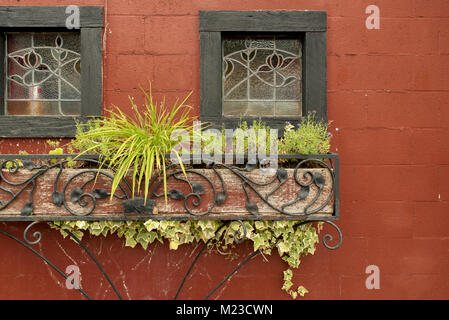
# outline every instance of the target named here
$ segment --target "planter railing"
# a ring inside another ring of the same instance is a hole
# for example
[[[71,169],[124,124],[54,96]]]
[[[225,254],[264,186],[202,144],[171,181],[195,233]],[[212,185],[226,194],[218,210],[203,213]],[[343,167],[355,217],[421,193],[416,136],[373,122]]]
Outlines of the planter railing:
[[[167,170],[167,203],[164,198],[163,187],[163,179],[159,176],[152,179],[145,204],[143,195],[132,195],[131,178],[124,179],[120,184],[112,199],[109,192],[114,174],[110,169],[97,170],[98,160],[95,156],[81,156],[73,166],[68,158],[77,155],[0,155],[0,220],[38,220],[43,221],[66,220],[145,220],[149,219],[168,220],[210,219],[219,220],[316,220],[325,221],[339,219],[339,170],[338,155],[334,154],[311,156],[291,155],[280,158],[287,160],[295,159],[299,161],[291,168],[279,167],[271,172],[261,172],[257,165],[236,166],[219,163],[212,163],[207,166],[186,168],[187,180],[178,164],[170,165]]]
[[[40,221],[75,220],[161,220],[222,220],[224,224],[234,220],[301,220],[302,224],[323,221],[335,228],[339,237],[338,243],[332,247],[326,241],[334,239],[327,233],[322,240],[328,249],[337,249],[342,241],[341,231],[333,221],[339,219],[339,159],[337,154],[330,153],[318,155],[289,155],[279,156],[279,168],[268,172],[260,168],[258,164],[232,165],[216,162],[186,167],[187,180],[179,165],[173,164],[167,168],[167,201],[163,191],[163,180],[159,175],[152,178],[146,201],[142,194],[132,194],[131,177],[122,180],[112,198],[110,192],[114,171],[106,168],[98,171],[99,161],[98,156],[82,155],[74,160],[77,155],[0,155],[0,221],[33,221],[25,230],[22,241],[2,230],[0,232],[33,251],[30,246],[40,241],[41,233],[34,232],[34,240],[30,240],[27,233],[33,225]],[[88,252],[108,280],[110,279],[88,249],[73,234],[68,234]],[[247,233],[242,222],[237,241],[243,241]],[[177,296],[193,266],[203,251],[204,247],[191,266],[178,291]],[[246,258],[235,270],[250,260]],[[55,266],[50,264],[59,273],[64,276]],[[120,296],[110,280],[115,292]],[[48,263],[45,257],[39,256]]]

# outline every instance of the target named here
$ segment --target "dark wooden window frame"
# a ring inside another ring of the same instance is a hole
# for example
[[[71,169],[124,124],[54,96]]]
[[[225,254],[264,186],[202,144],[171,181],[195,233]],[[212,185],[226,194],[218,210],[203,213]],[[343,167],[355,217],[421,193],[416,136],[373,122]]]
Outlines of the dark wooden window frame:
[[[76,132],[76,122],[86,122],[90,116],[101,116],[102,112],[102,46],[103,24],[103,7],[85,6],[80,6],[80,19],[81,51],[81,116],[76,117],[62,116],[10,116],[4,115],[5,107],[5,71],[5,32],[22,31],[78,31],[66,29],[66,19],[69,15],[65,13],[66,6],[29,6],[22,7],[0,6],[0,137],[73,137]]]
[[[227,117],[222,114],[222,35],[228,32],[244,33],[248,32],[298,34],[302,34],[302,115],[314,110],[319,118],[327,120],[326,85],[326,59],[327,53],[326,44],[327,16],[325,11],[199,11],[200,53],[200,117],[201,121],[210,123],[213,127],[219,127],[223,124],[227,127],[236,127],[241,118],[235,117]],[[286,121],[299,120],[299,117],[267,117],[261,116],[256,117],[244,116],[241,120],[261,119],[274,128],[282,129]]]

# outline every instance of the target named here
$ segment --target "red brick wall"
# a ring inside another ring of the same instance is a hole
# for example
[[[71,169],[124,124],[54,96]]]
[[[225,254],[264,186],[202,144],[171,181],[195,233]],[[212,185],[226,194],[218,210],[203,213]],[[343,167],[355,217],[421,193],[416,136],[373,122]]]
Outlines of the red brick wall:
[[[391,0],[387,1],[317,0],[255,0],[251,1],[231,0],[101,0],[79,1],[1,0],[0,5],[104,5],[106,16],[106,49],[104,53],[104,107],[115,104],[128,109],[127,95],[139,97],[137,86],[151,80],[158,96],[179,97],[193,89],[192,103],[198,115],[199,93],[199,57],[198,10],[257,10],[261,9],[326,10],[328,15],[328,112],[334,136],[333,149],[341,155],[341,219],[338,223],[344,233],[344,242],[340,249],[331,252],[320,245],[315,255],[304,258],[299,269],[294,272],[294,281],[310,290],[305,299],[376,299],[449,299],[449,158],[449,0]],[[99,258],[124,296],[133,299],[157,299],[173,297],[192,258],[191,247],[182,247],[176,251],[169,251],[167,245],[152,245],[148,251],[123,247],[123,241],[114,237],[102,238],[91,237],[86,243]],[[0,240],[0,299],[15,298],[72,299],[83,298],[78,292],[66,290],[63,280],[37,258],[14,242],[2,236]],[[236,299],[252,298],[280,299],[289,298],[280,288],[282,284],[281,272],[287,266],[274,254],[267,257],[268,263],[260,256],[240,270],[214,297]],[[95,267],[74,243],[42,225],[43,239],[36,247],[62,268],[77,261],[82,273],[82,285],[93,298],[113,298],[113,292]],[[237,263],[211,252],[202,258],[182,294],[181,298],[201,298],[223,278]],[[19,151],[47,152],[44,141],[35,140],[2,139],[0,143],[0,153],[11,153]],[[380,30],[367,30],[365,26],[365,8],[372,3],[380,7]],[[365,268],[372,263],[380,268],[380,290],[366,290],[365,285]],[[19,236],[26,225],[22,223],[0,223],[1,228]],[[243,257],[252,250],[247,242],[238,248]]]

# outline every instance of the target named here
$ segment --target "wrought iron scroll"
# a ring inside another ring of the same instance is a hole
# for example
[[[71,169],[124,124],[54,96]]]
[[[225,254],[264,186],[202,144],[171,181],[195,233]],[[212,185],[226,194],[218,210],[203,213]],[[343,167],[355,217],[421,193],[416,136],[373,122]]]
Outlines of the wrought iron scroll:
[[[293,175],[297,187],[296,196],[290,202],[280,203],[274,200],[274,194],[283,188],[287,189],[288,173],[285,168],[279,167],[276,172],[269,181],[262,182],[250,177],[247,173],[256,169],[257,165],[248,164],[244,167],[231,166],[221,163],[211,163],[208,167],[214,174],[216,178],[213,183],[211,178],[198,170],[187,168],[186,173],[198,176],[204,180],[203,184],[197,181],[190,183],[191,192],[187,194],[178,189],[172,189],[168,191],[169,201],[183,201],[185,212],[195,217],[208,218],[213,214],[213,208],[224,206],[231,201],[225,181],[219,169],[225,169],[240,180],[242,190],[246,200],[245,208],[250,215],[236,217],[232,220],[252,220],[265,219],[259,212],[259,207],[251,198],[250,191],[275,212],[280,215],[277,217],[270,217],[270,220],[338,220],[338,184],[338,157],[334,155],[322,155],[323,159],[319,158],[295,158],[300,160],[294,168]],[[168,168],[167,181],[172,179],[189,183],[186,179],[182,178],[183,172],[177,165],[173,165]],[[202,202],[202,197],[207,187],[213,190],[213,200],[208,203],[207,209],[201,212],[194,211]],[[163,179],[155,179],[150,186],[150,199],[156,199],[162,197],[162,193],[157,191],[162,189]],[[326,217],[315,218],[313,215],[329,205],[333,205],[333,214]],[[304,211],[296,211],[288,209],[299,202],[304,202]],[[325,170],[329,173],[330,181],[325,179],[321,172],[309,170],[319,168]],[[317,205],[319,198],[323,196],[324,187],[330,188],[329,194]],[[317,191],[312,199],[307,200],[313,186]],[[270,191],[264,193],[258,190],[262,187],[271,187]],[[189,199],[193,199],[189,208]]]
[[[80,220],[91,215],[96,208],[97,201],[109,198],[111,194],[104,188],[97,188],[89,192],[85,191],[87,185],[96,181],[99,176],[112,181],[115,176],[107,171],[114,171],[111,169],[107,170],[99,170],[96,168],[100,163],[96,157],[81,157],[78,160],[93,168],[80,168],[74,171],[73,175],[67,179],[61,188],[59,187],[62,173],[67,170],[73,160],[66,160],[67,156],[72,158],[76,155],[38,155],[29,156],[19,155],[1,155],[0,159],[4,159],[0,165],[0,191],[2,191],[0,198],[0,220],[45,220],[50,221],[61,220],[60,216],[33,219],[33,212],[35,208],[34,199],[37,181],[41,179],[53,169],[58,171],[53,182],[53,192],[51,196],[51,205],[58,207],[64,208],[69,215],[64,218]],[[20,212],[20,217],[9,217],[2,219],[2,211],[19,199],[22,194],[27,194],[29,200],[22,208]],[[118,186],[119,192],[114,193],[113,197],[125,201],[130,199],[131,187],[125,178]],[[24,178],[18,174],[25,171],[32,174],[28,177]],[[81,185],[74,185],[77,180],[82,180]],[[19,181],[14,178],[17,176],[24,179]],[[69,203],[76,206],[80,210],[76,210]],[[71,190],[69,198],[65,194]],[[36,158],[39,161],[31,161]]]
[[[75,157],[75,155],[29,155],[0,155],[0,169],[0,220],[44,220],[48,221],[61,220],[146,220],[150,219],[163,220],[215,219],[228,220],[304,220],[308,221],[337,220],[339,216],[339,179],[338,156],[334,154],[307,156],[296,155],[284,157],[288,160],[296,159],[296,165],[290,171],[280,166],[271,177],[262,179],[250,173],[257,168],[258,164],[247,164],[243,166],[228,165],[219,162],[185,169],[190,179],[188,181],[177,163],[167,167],[167,184],[174,183],[180,188],[168,188],[168,201],[181,204],[183,212],[172,214],[156,212],[157,204],[164,202],[163,179],[159,176],[152,177],[148,196],[145,202],[142,194],[133,195],[131,186],[127,179],[122,180],[113,196],[117,200],[122,202],[122,211],[110,216],[106,214],[95,216],[98,201],[107,202],[111,195],[107,187],[86,188],[97,182],[98,176],[113,183],[114,170],[98,170],[99,161],[94,157],[80,158],[85,165],[76,170],[68,171],[71,160],[67,160],[67,156]],[[53,172],[53,192],[48,200],[39,198],[39,202],[48,201],[46,205],[60,208],[65,214],[34,217],[35,203],[35,195],[39,192],[37,182],[43,179],[49,172]],[[242,206],[246,213],[220,216],[219,211],[228,204],[243,198],[247,201]],[[29,198],[15,217],[5,214],[18,199],[23,203],[25,197]],[[238,196],[229,193],[230,182],[222,176],[225,172],[226,178],[233,177],[233,182],[242,187]],[[273,214],[260,214],[260,205],[267,207]],[[276,194],[290,195],[289,201],[280,201]],[[322,210],[331,207],[332,212],[322,215]],[[26,172],[25,176],[19,173]]]

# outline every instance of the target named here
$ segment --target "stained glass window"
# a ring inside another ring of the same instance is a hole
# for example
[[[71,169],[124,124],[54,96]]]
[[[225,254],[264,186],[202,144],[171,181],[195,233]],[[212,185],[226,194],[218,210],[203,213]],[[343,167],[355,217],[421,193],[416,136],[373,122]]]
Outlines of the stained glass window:
[[[301,41],[297,38],[276,36],[236,37],[223,37],[223,115],[228,116],[300,116],[302,108],[301,101],[302,94],[301,89]]]
[[[80,36],[78,32],[19,32],[6,34],[7,66],[7,88],[5,115],[19,115],[40,116],[44,115],[59,116],[66,116],[81,115],[81,87]]]

